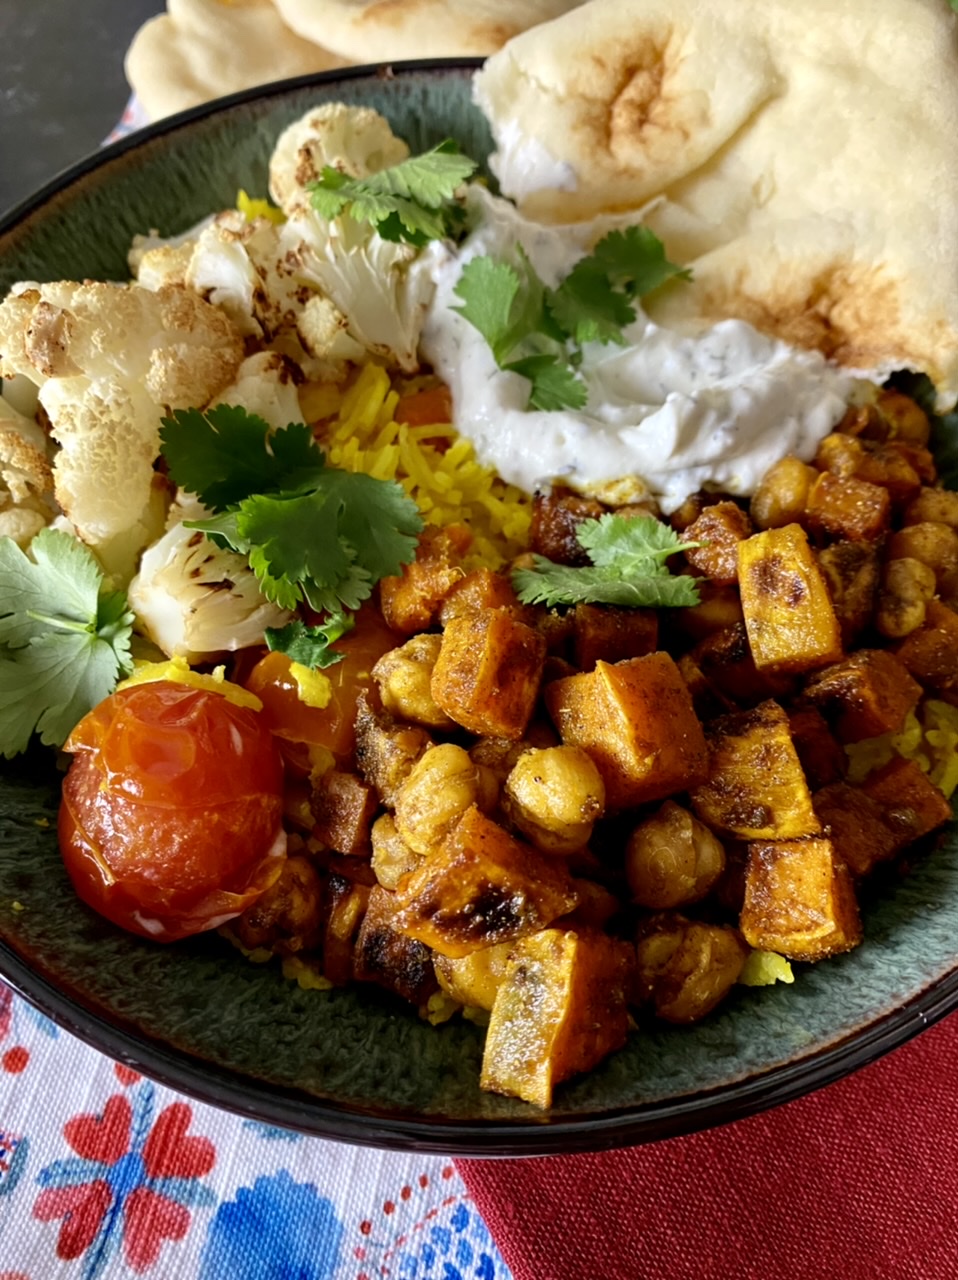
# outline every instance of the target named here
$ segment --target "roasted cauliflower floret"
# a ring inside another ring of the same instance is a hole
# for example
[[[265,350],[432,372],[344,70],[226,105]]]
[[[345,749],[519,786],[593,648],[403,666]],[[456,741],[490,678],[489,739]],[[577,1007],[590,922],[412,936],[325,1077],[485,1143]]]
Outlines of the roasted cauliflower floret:
[[[0,536],[8,536],[25,548],[36,533],[53,518],[52,494],[53,482],[52,471],[47,456],[44,434],[36,423],[20,414],[0,395]]]
[[[331,102],[311,110],[282,133],[275,146],[270,163],[269,185],[271,197],[290,217],[310,202],[306,186],[320,177],[324,166],[329,166],[351,177],[361,177],[399,163],[409,155],[408,145],[394,135],[386,119],[373,109]]]

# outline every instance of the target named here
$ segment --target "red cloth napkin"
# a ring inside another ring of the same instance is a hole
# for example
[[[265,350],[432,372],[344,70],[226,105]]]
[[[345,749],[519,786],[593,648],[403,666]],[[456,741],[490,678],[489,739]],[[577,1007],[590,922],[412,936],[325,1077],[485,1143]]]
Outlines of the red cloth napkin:
[[[648,1146],[591,1155],[495,1161],[457,1161],[459,1170],[516,1280],[911,1280],[954,1280],[958,1275],[958,1013],[858,1073],[792,1103],[721,1128]]]

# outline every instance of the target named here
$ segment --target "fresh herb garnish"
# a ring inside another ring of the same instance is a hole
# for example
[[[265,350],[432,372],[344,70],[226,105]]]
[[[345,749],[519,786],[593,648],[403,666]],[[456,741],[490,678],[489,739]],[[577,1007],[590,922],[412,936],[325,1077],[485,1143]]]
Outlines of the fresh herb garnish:
[[[534,556],[534,567],[514,570],[511,581],[521,602],[549,606],[594,603],[636,607],[671,607],[696,605],[699,601],[697,580],[686,575],[672,576],[665,562],[669,556],[702,544],[682,541],[677,533],[661,521],[644,516],[634,518],[608,513],[597,519],[584,520],[577,529],[578,541],[592,562],[590,566],[576,567],[558,564],[540,555]]]
[[[45,745],[60,746],[83,716],[113,691],[119,677],[131,672],[130,645],[133,618],[124,593],[103,591],[103,575],[92,553],[66,532],[43,529],[33,539],[29,558],[10,537],[0,538],[0,677],[0,750],[7,759],[25,750],[34,731]]]
[[[354,620],[346,615],[335,615],[322,625],[308,626],[298,619],[281,628],[267,628],[265,632],[267,648],[284,653],[294,662],[315,669],[325,668],[342,660],[345,655],[330,647],[354,626]]]
[[[453,140],[446,140],[430,150],[362,178],[352,178],[329,166],[324,166],[321,177],[309,187],[313,207],[323,218],[332,219],[345,212],[355,220],[371,224],[385,240],[406,242],[419,245],[451,235],[462,226],[462,209],[455,199],[456,190],[476,171],[477,163],[462,154]]]
[[[464,305],[453,308],[480,332],[489,345],[500,368],[521,374],[531,383],[528,407],[546,410],[584,407],[587,396],[585,384],[575,372],[582,359],[582,346],[590,341],[623,343],[623,329],[636,319],[635,301],[672,278],[691,279],[691,272],[668,261],[661,241],[647,227],[635,226],[607,234],[587,257],[580,260],[554,290],[544,285],[521,248],[515,264],[479,256],[466,264],[454,291]]]
[[[177,411],[163,421],[161,445],[173,481],[196,496],[217,514],[187,523],[247,556],[266,598],[290,610],[305,602],[314,610],[336,616],[359,607],[382,577],[396,574],[413,558],[423,523],[417,507],[398,483],[329,467],[308,426],[298,422],[273,433],[264,419],[235,406],[219,406],[205,412],[195,409]]]

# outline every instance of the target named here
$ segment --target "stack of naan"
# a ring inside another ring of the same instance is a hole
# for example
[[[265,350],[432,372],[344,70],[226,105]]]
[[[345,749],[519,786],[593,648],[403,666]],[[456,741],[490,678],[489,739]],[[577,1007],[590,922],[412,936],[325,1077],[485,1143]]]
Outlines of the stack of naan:
[[[353,65],[410,59],[491,54],[516,35],[572,9],[580,0],[167,0],[166,12],[148,21],[137,33],[126,55],[126,77],[151,121],[226,94],[276,80]]]
[[[936,386],[940,409],[958,401],[958,19],[944,0],[640,0],[595,0],[517,38],[488,60],[476,79],[476,98],[491,122],[498,149],[492,164],[503,188],[529,217],[552,222],[582,221],[600,213],[647,208],[643,219],[664,240],[669,257],[693,267],[693,284],[666,288],[646,302],[653,319],[692,331],[728,317],[740,318],[797,346],[817,349],[841,364],[879,377],[901,367],[926,372]]]

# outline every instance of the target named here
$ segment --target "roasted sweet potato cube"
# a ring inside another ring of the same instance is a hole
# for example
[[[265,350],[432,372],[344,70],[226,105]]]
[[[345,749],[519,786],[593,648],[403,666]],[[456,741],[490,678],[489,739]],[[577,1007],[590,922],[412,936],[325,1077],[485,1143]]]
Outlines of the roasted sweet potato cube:
[[[699,604],[668,610],[668,621],[679,631],[694,640],[700,640],[719,630],[742,623],[743,613],[739,592],[736,586],[716,584],[704,579],[697,579],[699,590]]]
[[[813,792],[832,783],[843,780],[848,768],[848,757],[832,733],[825,719],[815,707],[799,707],[789,712],[789,727],[793,742],[808,783]]]
[[[393,893],[377,885],[370,890],[367,908],[356,940],[353,965],[354,977],[359,981],[371,982],[417,1005],[425,1004],[439,986],[433,967],[431,952],[426,945],[405,935],[395,927],[396,901]]]
[[[658,616],[656,610],[585,604],[579,603],[573,611],[574,626],[573,645],[575,664],[582,671],[591,671],[599,659],[610,663],[655,652],[658,636]]]
[[[932,600],[927,603],[925,624],[911,633],[895,650],[897,657],[915,679],[947,701],[958,705],[958,613],[938,601]]]
[[[512,608],[518,611],[523,609],[507,576],[487,568],[479,568],[468,573],[453,584],[439,607],[438,620],[445,627],[452,618],[487,608]]]
[[[491,1011],[499,988],[503,982],[515,944],[508,942],[478,949],[458,958],[453,958],[436,954],[433,957],[434,968],[441,987],[450,996],[465,1006]]]
[[[842,433],[832,433],[821,440],[815,460],[818,468],[843,478],[852,477],[887,489],[894,505],[903,505],[916,496],[921,487],[921,478],[903,451],[894,445]]]
[[[738,543],[752,534],[752,523],[746,512],[732,501],[724,501],[707,507],[683,532],[683,541],[697,541],[704,545],[686,551],[687,561],[712,581],[724,584],[735,583],[738,578]]]
[[[451,525],[440,529],[428,527],[420,537],[416,558],[412,563],[404,566],[401,575],[384,577],[379,584],[381,610],[389,627],[402,634],[411,635],[427,629],[435,623],[442,602],[455,583],[465,576],[463,557],[472,543],[472,534],[465,525]]]
[[[536,495],[534,500],[529,539],[531,550],[558,563],[581,566],[589,563],[588,556],[578,541],[577,529],[584,520],[600,518],[607,509],[595,499],[586,498],[562,488],[554,488],[550,493]]]
[[[717,832],[746,839],[788,839],[815,834],[820,830],[803,771],[791,737],[788,717],[780,705],[770,699],[752,709],[720,717],[706,725],[709,759],[707,780],[690,792],[693,806],[701,820]]]
[[[730,926],[694,921],[674,912],[663,912],[649,918],[640,928],[636,946],[636,1003],[651,1006],[660,1019],[677,1024],[687,1024],[700,1020],[720,1003],[737,980],[749,954],[749,948],[738,930]]]
[[[285,859],[278,879],[259,898],[231,923],[231,929],[242,945],[251,952],[263,947],[277,955],[294,955],[315,950],[319,946],[323,925],[322,911],[323,887],[321,876],[309,858],[295,853]]]
[[[891,498],[887,489],[852,476],[839,476],[825,470],[819,474],[809,491],[805,519],[809,529],[815,532],[845,539],[874,541],[887,530],[891,516]]]
[[[312,789],[311,806],[314,818],[313,834],[330,849],[346,855],[368,857],[371,851],[370,828],[379,805],[375,789],[354,773],[333,769],[324,773]]]
[[[691,655],[712,687],[735,704],[754,704],[769,698],[783,697],[792,690],[795,677],[773,671],[760,671],[755,664],[744,623],[739,623],[713,633],[699,642],[691,651]]]
[[[323,941],[323,975],[335,985],[344,985],[353,979],[354,944],[368,903],[371,887],[354,881],[340,874],[332,873],[327,878],[325,900],[326,911]]]
[[[677,660],[677,665],[692,698],[694,708],[700,720],[704,721],[734,709],[733,702],[712,685],[696,661],[692,654],[683,654]]]
[[[410,937],[418,938],[440,954],[456,958],[478,948],[510,941],[540,930],[578,905],[578,896],[569,873],[559,859],[551,859],[519,841],[473,806],[466,812],[438,849],[399,883],[396,926]]]
[[[891,438],[908,442],[921,446],[928,445],[931,428],[927,415],[912,397],[891,388],[884,388],[879,391],[876,401],[876,407],[890,429]]]
[[[545,1109],[551,1106],[554,1086],[576,1074],[588,1070],[625,1043],[628,1029],[627,988],[631,978],[632,956],[628,945],[597,932],[549,929],[519,941],[493,1006],[485,1044],[480,1087],[516,1097]]]
[[[897,838],[897,848],[902,848],[935,830],[951,818],[952,810],[948,800],[914,761],[896,756],[866,777],[860,788],[879,806],[885,821]]]
[[[805,684],[804,693],[807,699],[820,708],[841,742],[852,743],[901,729],[909,711],[914,708],[921,694],[921,688],[898,658],[888,650],[860,649],[841,661],[811,676]]]
[[[820,568],[803,529],[796,523],[756,534],[739,544],[739,582],[744,619],[755,664],[762,671],[801,672],[815,669],[840,657],[843,651],[839,624]]]
[[[662,651],[614,664],[598,661],[594,671],[554,681],[544,691],[545,704],[564,742],[584,748],[595,762],[604,783],[608,809],[619,809],[666,797],[703,781],[707,771],[707,751],[702,727],[694,709],[690,693],[673,659]]]
[[[819,566],[824,576],[840,627],[843,645],[849,648],[871,621],[876,607],[880,576],[878,551],[877,546],[863,542],[840,540],[823,549],[818,555]]]
[[[740,917],[740,927],[748,943],[756,949],[773,951],[795,960],[814,961],[854,948],[863,938],[853,878],[829,838],[813,838],[751,844],[746,874],[745,902]]]
[[[886,822],[880,805],[862,789],[841,780],[822,788],[813,795],[813,803],[825,834],[831,839],[837,853],[855,877],[861,878],[866,875],[877,865],[893,856],[898,846],[897,838]]]
[[[546,653],[546,643],[541,634],[502,609],[485,609],[470,615],[453,618],[443,632],[442,645],[432,673],[431,688],[433,699],[453,720],[476,734],[517,739],[522,737],[536,704]]]

